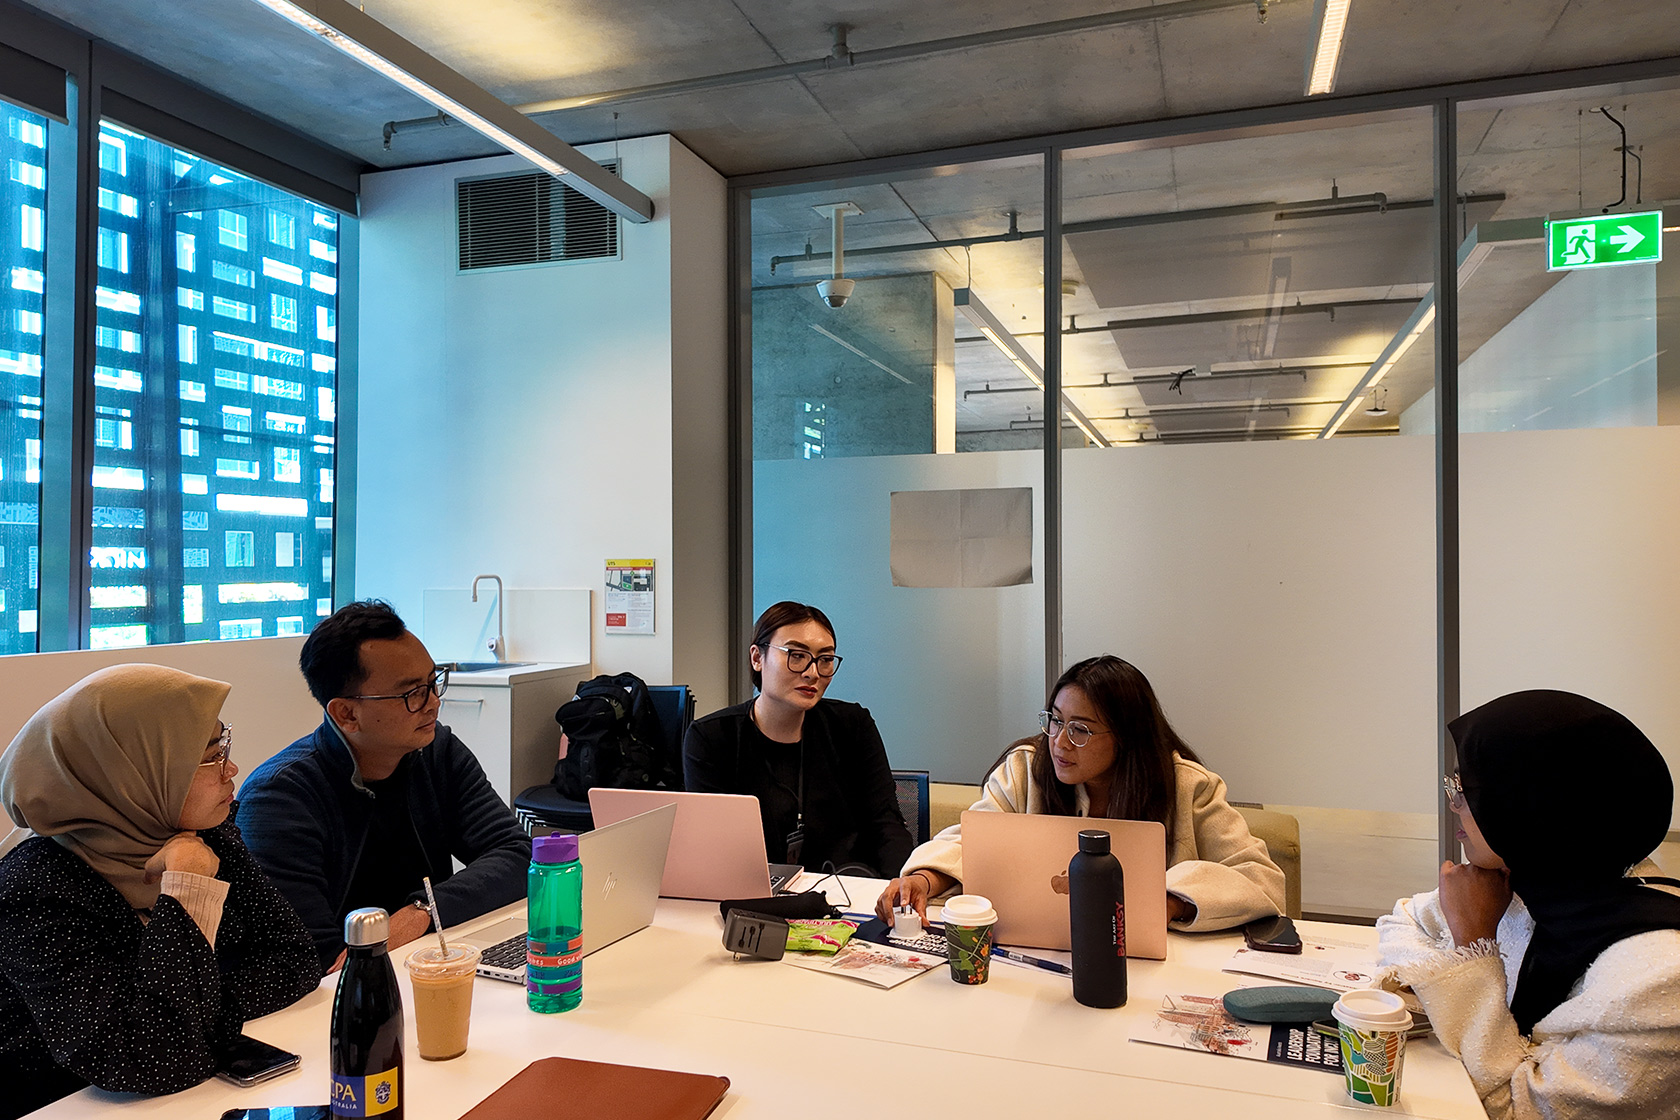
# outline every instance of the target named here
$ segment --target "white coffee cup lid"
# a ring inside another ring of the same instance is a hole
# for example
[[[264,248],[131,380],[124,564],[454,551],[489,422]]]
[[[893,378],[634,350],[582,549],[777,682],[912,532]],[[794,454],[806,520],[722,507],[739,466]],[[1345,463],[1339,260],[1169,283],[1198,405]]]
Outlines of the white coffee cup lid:
[[[963,926],[978,926],[996,924],[997,915],[989,899],[979,895],[961,894],[948,899],[944,905],[941,918],[945,923]]]
[[[1369,1031],[1406,1031],[1412,1026],[1412,1018],[1399,994],[1374,989],[1357,989],[1342,994],[1333,1007],[1336,1019],[1358,1029]]]

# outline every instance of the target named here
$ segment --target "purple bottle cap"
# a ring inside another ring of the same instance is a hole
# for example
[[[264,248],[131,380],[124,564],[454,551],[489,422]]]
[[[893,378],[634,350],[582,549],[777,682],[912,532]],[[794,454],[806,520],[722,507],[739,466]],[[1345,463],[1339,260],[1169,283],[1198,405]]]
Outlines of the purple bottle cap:
[[[561,835],[557,834],[534,839],[532,847],[532,862],[543,864],[559,864],[573,861],[578,858],[578,839],[576,835],[568,834]]]

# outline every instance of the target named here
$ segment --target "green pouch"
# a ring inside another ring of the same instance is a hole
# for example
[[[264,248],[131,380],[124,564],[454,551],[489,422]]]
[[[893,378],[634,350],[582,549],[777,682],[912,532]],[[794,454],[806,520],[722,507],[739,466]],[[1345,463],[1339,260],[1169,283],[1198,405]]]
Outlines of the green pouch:
[[[833,954],[844,946],[858,927],[856,923],[838,919],[809,919],[788,921],[789,930],[786,947],[787,951],[807,951]]]

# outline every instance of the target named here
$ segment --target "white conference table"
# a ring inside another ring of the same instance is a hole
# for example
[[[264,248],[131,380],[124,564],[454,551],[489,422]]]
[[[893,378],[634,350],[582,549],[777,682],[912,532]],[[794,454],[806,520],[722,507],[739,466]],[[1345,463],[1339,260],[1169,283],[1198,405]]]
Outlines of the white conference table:
[[[986,986],[959,986],[942,967],[887,990],[777,962],[736,960],[723,949],[717,904],[662,899],[653,926],[586,958],[582,1006],[559,1016],[532,1013],[518,985],[477,978],[468,1053],[438,1064],[418,1059],[411,1012],[407,1021],[406,1120],[455,1120],[531,1061],[552,1055],[724,1075],[733,1084],[714,1116],[731,1120],[792,1115],[853,1120],[861,1114],[1029,1118],[1052,1110],[1071,1115],[1115,1114],[1288,1120],[1363,1112],[1452,1120],[1485,1116],[1464,1069],[1433,1038],[1408,1045],[1400,1107],[1379,1110],[1349,1100],[1340,1078],[1318,1071],[1130,1042],[1168,993],[1220,994],[1254,980],[1219,971],[1241,941],[1238,934],[1172,935],[1166,962],[1130,961],[1128,1005],[1101,1011],[1074,1002],[1068,976],[994,961]],[[216,1120],[228,1108],[325,1103],[328,1083],[327,1048],[335,975],[293,1007],[247,1024],[246,1033],[304,1056],[300,1070],[247,1090],[213,1080],[176,1095],[151,1099],[88,1089],[33,1114],[42,1120],[112,1117]],[[1320,935],[1374,943],[1374,928],[1303,922]],[[855,910],[872,906],[880,881],[846,879]],[[406,1000],[409,995],[401,948],[393,954]],[[487,925],[519,906],[470,924]]]

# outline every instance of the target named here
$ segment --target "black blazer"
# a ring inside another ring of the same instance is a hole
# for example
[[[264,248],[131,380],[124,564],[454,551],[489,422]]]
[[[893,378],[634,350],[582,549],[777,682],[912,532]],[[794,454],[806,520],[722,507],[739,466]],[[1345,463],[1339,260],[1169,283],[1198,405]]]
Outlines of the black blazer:
[[[818,871],[826,864],[860,864],[883,877],[896,876],[914,845],[898,806],[894,782],[882,739],[867,709],[857,704],[824,698],[807,714],[803,725],[805,842],[799,863]],[[759,799],[769,860],[786,861],[787,838],[798,818],[797,777],[801,746],[773,743],[750,721],[750,702],[714,712],[692,723],[683,741],[685,788],[692,791],[757,795]]]

